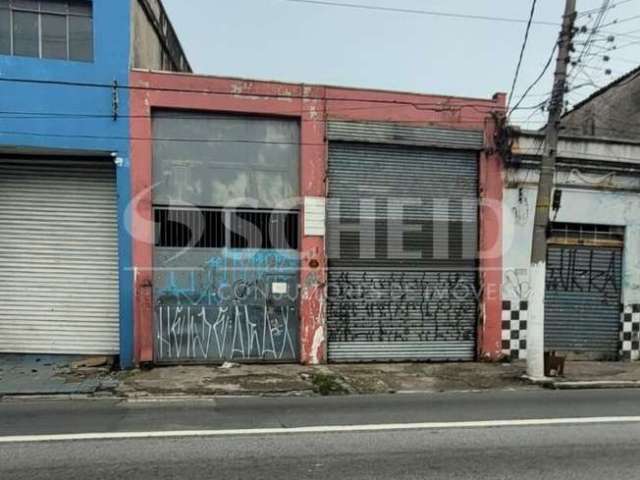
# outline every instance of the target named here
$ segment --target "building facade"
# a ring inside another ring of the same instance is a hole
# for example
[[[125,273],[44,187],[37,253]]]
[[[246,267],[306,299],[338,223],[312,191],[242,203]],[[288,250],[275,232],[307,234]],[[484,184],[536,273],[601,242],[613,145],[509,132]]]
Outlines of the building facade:
[[[4,119],[0,131],[0,224],[0,353],[119,356],[120,365],[242,362],[489,361],[526,358],[530,244],[541,147],[540,133],[518,132],[508,155],[504,124],[505,95],[475,99],[194,75],[160,0],[26,1],[0,0],[0,83],[9,94],[0,97]],[[546,348],[584,358],[637,360],[640,356],[640,269],[635,258],[640,240],[637,211],[639,146],[622,126],[586,121],[606,114],[602,103],[616,102],[623,90],[633,97],[638,76],[631,73],[566,115],[556,186],[556,206],[552,220],[546,302]],[[621,140],[595,136],[607,131]]]
[[[640,68],[636,68],[598,91],[577,105],[563,117],[563,129],[567,134],[635,141],[640,140]]]
[[[638,360],[640,356],[640,266],[638,262],[640,211],[640,144],[631,141],[564,136],[559,144],[559,158],[555,182],[555,199],[550,228],[545,299],[545,351],[556,351],[575,358],[606,360]],[[539,167],[544,136],[538,132],[518,132],[514,139],[512,158],[505,161],[503,245],[504,253],[502,332],[504,355],[516,359],[526,358],[529,286],[528,277]]]
[[[143,22],[138,12],[149,2],[122,0],[64,1],[32,0],[28,1],[2,0],[0,6],[0,109],[4,112],[0,134],[0,283],[0,353],[92,355],[99,354],[119,356],[121,366],[133,365],[132,248],[128,210],[131,188],[129,73],[131,66],[162,68],[170,64],[173,70],[188,70],[188,65],[174,35],[164,38],[172,30],[164,15],[164,31],[157,27],[154,40],[147,31],[145,48],[134,57],[132,52]],[[152,9],[146,16],[146,24],[155,23]],[[175,58],[158,65],[154,58]],[[162,9],[157,10],[159,26]]]
[[[296,361],[312,364],[328,361],[471,360],[482,357],[496,359],[501,355],[501,234],[502,164],[494,148],[494,117],[504,111],[504,95],[484,100],[138,71],[131,74],[133,222],[135,282],[136,359],[140,363],[218,363],[224,361]]]

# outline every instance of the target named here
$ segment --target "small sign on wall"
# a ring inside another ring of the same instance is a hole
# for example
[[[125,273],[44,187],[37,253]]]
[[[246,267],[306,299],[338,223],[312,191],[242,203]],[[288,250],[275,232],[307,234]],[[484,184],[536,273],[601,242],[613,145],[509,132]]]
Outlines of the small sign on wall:
[[[326,230],[325,224],[326,218],[326,199],[322,197],[305,197],[304,202],[304,236],[325,236]]]
[[[272,283],[272,294],[277,295],[286,295],[288,292],[288,284],[285,282],[274,282],[276,283]]]

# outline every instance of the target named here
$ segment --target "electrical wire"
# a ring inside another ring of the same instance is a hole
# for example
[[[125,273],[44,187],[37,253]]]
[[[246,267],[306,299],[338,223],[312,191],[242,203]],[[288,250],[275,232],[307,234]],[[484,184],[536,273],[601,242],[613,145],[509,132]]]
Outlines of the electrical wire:
[[[636,34],[640,34],[640,29],[635,29],[621,32],[617,31],[609,30],[602,28],[600,30],[603,35],[612,35],[625,36],[629,36],[633,37]]]
[[[625,59],[619,59],[611,56],[610,52],[614,51],[634,45],[640,42],[632,42],[619,46],[612,45],[608,47],[604,47],[597,45],[597,41],[611,43],[611,39],[617,36],[626,36],[626,34],[617,32],[607,32],[603,29],[603,25],[611,25],[617,23],[623,23],[629,20],[640,16],[633,17],[619,21],[612,22],[608,24],[602,24],[603,20],[607,13],[618,4],[608,4],[605,1],[599,10],[599,14],[587,40],[583,42],[584,46],[579,57],[575,63],[575,67],[570,74],[570,81],[574,81],[581,76],[585,78],[587,82],[597,90],[610,87],[606,86],[600,86],[586,70],[591,70],[597,72],[601,72],[605,75],[618,74],[614,69],[607,67],[599,67],[591,65],[594,60],[601,59],[610,65],[618,61],[622,63],[631,63],[638,66],[638,62]],[[617,81],[608,79],[606,81],[610,86]],[[577,102],[579,107],[582,102]],[[604,81],[604,77],[598,80]],[[626,80],[623,84],[627,84]],[[627,81],[632,81],[632,78]]]
[[[40,137],[65,138],[80,138],[110,140],[135,141],[150,141],[167,142],[190,143],[232,143],[255,144],[279,145],[302,146],[325,146],[325,142],[284,142],[262,141],[243,140],[239,139],[235,140],[188,139],[180,138],[139,137],[119,136],[92,135],[58,134],[46,134],[31,132],[22,132],[0,131],[0,135],[6,134],[13,135],[24,135]],[[603,159],[620,160],[627,160],[637,162],[639,158],[604,154],[599,154],[598,157]],[[563,150],[564,152],[579,154],[584,153],[583,151]]]
[[[602,28],[606,28],[610,26],[618,25],[632,21],[638,19],[640,19],[640,15],[636,15],[631,17],[630,17],[620,20],[617,19],[613,21],[603,25],[601,25]]]
[[[594,42],[594,35],[598,32],[607,13],[611,7],[611,0],[604,0],[599,10],[594,25],[591,29],[582,49],[578,57],[574,62],[576,66],[577,72],[574,77],[578,75],[580,69],[584,69],[586,67],[582,63],[584,56],[589,54]],[[571,72],[569,75],[569,79],[571,79]]]
[[[582,59],[584,55],[588,54],[589,51],[593,43],[593,38],[597,31],[598,32],[601,25],[610,7],[610,0],[603,0],[603,3],[599,11],[593,28],[592,28],[586,41],[583,49],[578,57],[577,61],[578,65]]]
[[[385,109],[402,106],[411,106],[415,108],[442,112],[458,110],[467,107],[473,108],[482,113],[486,113],[497,107],[489,101],[483,101],[448,104],[444,95],[442,103],[437,103],[395,100],[387,100],[340,97],[335,98],[323,96],[304,95],[284,93],[262,93],[250,91],[236,92],[207,89],[198,89],[159,87],[121,84],[116,87],[108,83],[77,82],[0,77],[1,82],[13,82],[56,85],[125,90],[153,91],[183,93],[190,93],[208,95],[225,95],[229,96],[274,99],[293,99],[362,102],[369,106],[347,108],[343,110],[372,110],[378,108]],[[33,119],[66,116],[81,118],[111,118],[112,114],[41,113],[31,112],[0,112],[0,114],[16,115],[21,117],[10,116],[5,118]],[[540,105],[521,107],[524,98],[530,98],[529,94],[546,73],[552,61],[558,45],[556,44],[547,63],[539,76],[525,91],[515,106],[509,112],[509,116],[516,110],[538,109]],[[333,6],[345,6],[357,8],[370,6],[311,0],[284,0],[302,3],[312,3],[329,4]],[[417,11],[426,15],[447,16],[454,16],[458,18],[467,18],[467,15],[430,11]],[[469,16],[476,19],[524,22],[518,19],[508,19],[499,17]],[[538,22],[533,20],[535,0],[532,7],[532,14],[527,25],[527,34],[532,24],[549,24],[549,22]],[[479,123],[475,121],[448,121],[441,121],[449,125],[457,123]],[[298,89],[304,86],[300,84],[282,84],[283,89],[289,87]],[[149,117],[149,115],[119,115],[131,118]],[[399,10],[408,13],[416,13],[416,11],[388,8],[383,9],[395,11]],[[415,120],[422,124],[438,123],[430,120]],[[608,6],[610,8],[632,0],[627,0]],[[295,109],[290,113],[300,113],[301,109]],[[636,16],[617,23],[622,23],[640,16]],[[526,45],[526,34],[522,53]],[[370,104],[380,104],[376,108]],[[597,86],[589,76],[593,85]],[[258,86],[263,82],[257,81]],[[593,11],[602,11],[602,8]],[[8,135],[12,132],[3,132]],[[634,79],[628,79],[625,83]],[[640,42],[630,42],[635,44]]]
[[[489,100],[483,100],[460,102],[461,98],[446,96],[407,93],[403,92],[383,91],[372,89],[367,89],[375,92],[404,94],[418,97],[422,95],[442,98],[443,102],[424,102],[404,100],[390,100],[343,96],[330,97],[328,96],[304,95],[289,93],[262,93],[254,91],[234,91],[203,89],[194,89],[167,87],[120,84],[116,86],[108,83],[31,79],[0,76],[0,82],[32,84],[39,84],[93,88],[103,88],[111,90],[139,91],[171,93],[189,93],[205,95],[222,95],[226,96],[268,99],[280,99],[291,100],[296,99],[309,101],[313,100],[328,101],[343,101],[373,104],[396,105],[407,105],[419,108],[432,106],[437,107],[453,107],[457,106],[478,107],[486,107],[496,106]],[[288,88],[303,88],[304,84],[282,84],[283,89]],[[342,87],[331,87],[317,86],[321,88],[340,90]],[[258,84],[267,84],[270,82],[252,81]],[[156,73],[162,77],[166,73]],[[343,90],[353,90],[347,86]],[[446,103],[451,99],[456,103]],[[246,81],[241,78],[236,81]]]
[[[529,20],[515,18],[455,13],[432,10],[410,9],[406,8],[388,7],[324,0],[282,0],[291,3],[314,5],[319,6],[345,8],[374,11],[422,15],[469,20],[475,20],[526,24]],[[558,23],[547,21],[535,21],[534,23],[538,25],[554,26],[559,26]]]
[[[521,105],[523,101],[533,89],[539,83],[546,73],[551,65],[553,61],[556,51],[558,47],[558,43],[556,42],[548,59],[540,74],[538,76],[527,88],[524,92],[515,106],[508,111],[508,117],[510,117],[514,111],[519,110]]]
[[[532,23],[535,13],[537,2],[537,0],[532,1],[531,9],[528,22],[525,30],[525,34],[520,52],[519,57],[510,92],[507,103],[507,111],[511,103],[512,97],[514,94],[523,60],[525,51],[527,46]]]
[[[604,32],[600,29],[600,33],[595,34],[595,36],[598,36],[601,41],[609,42],[609,37],[617,38],[621,37],[626,38],[633,40],[640,40],[640,36],[629,33],[619,32]]]
[[[581,64],[581,68],[576,68],[576,70],[570,74],[570,80],[574,80],[581,75],[585,77],[588,83],[580,86],[590,85],[597,89],[601,88],[585,70],[587,68],[593,69],[598,67],[593,67],[590,65],[585,65],[583,60],[591,55],[591,50],[594,45],[594,36],[598,34],[601,30],[604,19],[608,11],[622,3],[630,3],[628,2],[619,2],[611,5],[610,1],[604,0],[602,5],[600,8],[589,11],[589,13],[595,13],[596,11],[599,13],[594,25],[586,42],[578,60]],[[530,92],[530,88],[521,98],[519,103],[514,108],[509,111],[509,117],[517,109],[525,96]],[[626,44],[622,47],[626,47],[634,44],[637,42],[631,42]],[[546,68],[542,74],[535,83],[546,73]],[[527,119],[527,123],[535,112],[535,110]],[[612,73],[615,73],[609,69]]]
[[[101,114],[65,113],[53,113],[49,114],[45,113],[27,112],[0,112],[0,119],[5,120],[34,120],[57,119],[61,120],[68,119],[113,119],[113,114]],[[481,125],[484,120],[464,119],[418,119],[416,120],[404,120],[400,123],[407,124],[415,124],[423,126],[436,125],[440,124],[449,126],[454,125]],[[210,120],[210,118],[205,118],[209,113],[215,114],[220,112],[210,112],[206,111],[201,117],[190,116],[171,117],[183,120]],[[354,119],[335,117],[330,117],[327,122],[335,121],[345,123],[360,123],[367,120]],[[151,115],[133,115],[135,116],[122,115],[122,118],[145,119],[149,119],[158,118]],[[318,123],[320,120],[304,119],[298,119],[294,120],[303,123]],[[534,106],[530,106],[525,108],[528,110],[538,108]],[[233,116],[236,112],[231,113]]]
[[[583,11],[578,14],[578,18],[591,15],[599,11],[601,7],[600,7],[592,9]],[[610,6],[610,8],[615,8],[621,5],[629,3],[633,1],[638,1],[636,0],[622,0],[620,1],[615,3]]]
[[[0,118],[7,119],[44,119],[67,118],[100,118],[113,119],[113,113],[54,112],[16,111],[0,111]],[[392,108],[406,107],[408,105],[380,105],[376,106],[332,108],[331,113],[341,112],[385,110]],[[206,115],[208,111],[197,113],[191,113],[181,112],[171,117],[173,118],[199,120],[210,120]],[[419,109],[443,113],[458,112],[467,106],[463,104],[450,106],[442,105],[437,108]],[[119,114],[117,117],[133,119],[142,119],[157,118],[152,114]],[[449,120],[445,119],[440,121],[447,124],[464,123],[478,124],[482,121],[470,119]],[[425,124],[438,122],[432,119],[406,119],[402,123],[414,123]],[[312,109],[304,110],[279,111],[280,114],[297,114],[316,111]],[[363,120],[344,118],[332,118],[332,120],[348,122],[359,122]],[[519,107],[519,110],[529,110],[539,108],[539,104],[535,105]],[[477,113],[488,114],[496,110],[488,108]],[[316,122],[319,120],[301,118],[301,122]]]

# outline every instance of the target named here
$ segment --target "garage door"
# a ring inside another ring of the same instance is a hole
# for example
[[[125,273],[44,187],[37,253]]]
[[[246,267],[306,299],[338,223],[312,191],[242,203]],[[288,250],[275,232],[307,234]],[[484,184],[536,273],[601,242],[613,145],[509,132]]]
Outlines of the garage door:
[[[586,354],[594,358],[615,359],[618,355],[619,347],[622,264],[622,248],[611,248],[580,246],[567,246],[555,245],[549,247],[547,269],[545,308],[545,349]]]
[[[117,227],[115,168],[111,160],[27,159],[0,158],[0,306],[0,352],[9,353],[80,354],[117,354],[119,350]]]
[[[478,160],[475,152],[359,142],[334,141],[330,144],[329,163],[330,199],[328,213],[329,288],[328,289],[328,359],[335,361],[469,360],[474,358],[477,311],[476,289]]]
[[[298,195],[299,183],[300,128],[298,122],[290,119],[214,114],[191,112],[187,117],[181,112],[162,111],[154,115],[153,195],[156,235],[154,252],[155,362],[162,364],[245,362],[293,362],[299,358],[299,323],[297,291],[300,264],[297,202],[290,201]],[[204,137],[218,140],[207,144],[197,141]]]

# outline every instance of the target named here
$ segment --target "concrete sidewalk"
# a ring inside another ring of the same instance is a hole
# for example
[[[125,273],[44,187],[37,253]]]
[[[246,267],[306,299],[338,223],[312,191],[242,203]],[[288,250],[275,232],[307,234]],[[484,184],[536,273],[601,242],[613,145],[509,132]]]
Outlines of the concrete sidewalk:
[[[544,386],[559,389],[581,389],[612,388],[640,388],[640,362],[584,362],[575,361],[571,362],[567,362],[564,377],[552,378],[545,382],[542,382]]]
[[[103,366],[97,367],[80,364],[50,367],[44,380],[41,373],[33,374],[23,368],[13,370],[10,382],[5,370],[0,395],[83,395],[132,399],[231,396],[296,396],[435,392],[474,391],[539,388],[524,379],[525,363],[462,363],[352,364],[328,365],[312,367],[291,364],[271,365],[178,366],[123,372],[111,372]],[[561,389],[626,388],[640,387],[640,363],[602,362],[566,362],[565,377],[550,379],[541,386]]]
[[[1,355],[0,360],[0,397],[4,395],[95,395],[102,391],[111,392],[119,383],[116,375],[112,370],[109,357],[95,357],[90,359],[74,356],[32,355]]]
[[[407,392],[433,392],[475,390],[489,390],[527,387],[522,378],[524,370],[522,365],[471,363],[452,364],[376,364],[336,365],[309,367],[297,365],[232,365],[228,368],[218,367],[192,366],[158,368],[147,371],[135,371],[125,377],[116,392],[127,397],[166,396],[184,395],[201,396],[232,395],[329,395],[364,394]]]
[[[400,364],[346,364],[311,367],[296,365],[228,365],[229,368],[201,366],[167,367],[144,371],[134,371],[124,377],[116,391],[121,396],[132,398],[184,396],[265,395],[330,395],[470,391],[537,388],[525,379],[526,366],[523,362],[498,364],[486,363],[448,363],[436,364],[422,363]],[[561,389],[622,388],[640,387],[640,363],[602,362],[567,362],[564,377],[552,378],[541,386]]]

